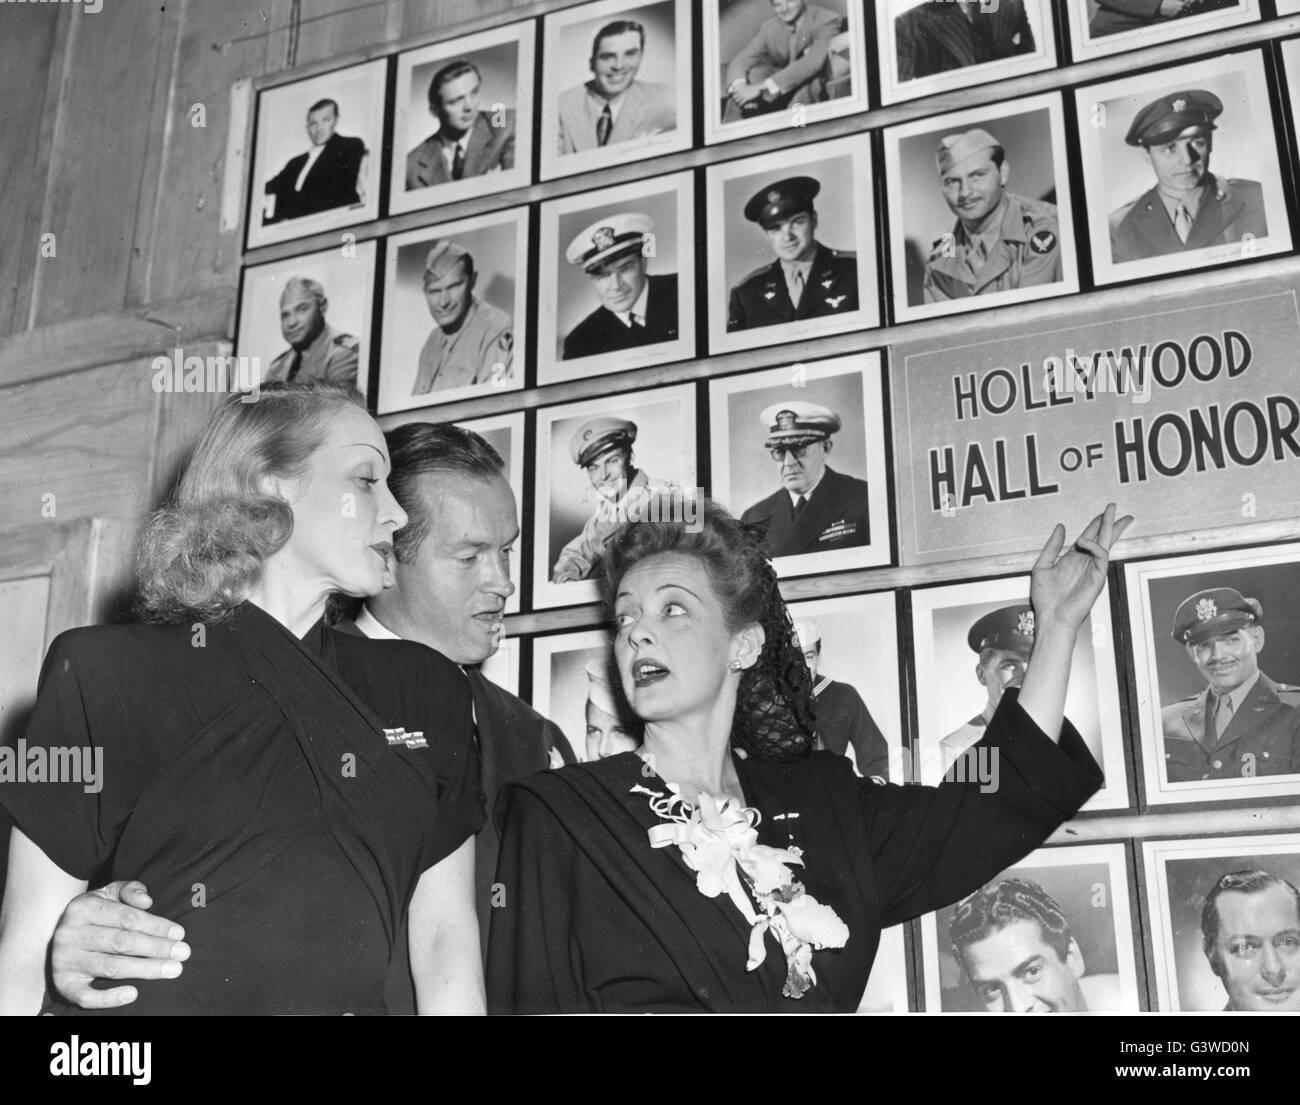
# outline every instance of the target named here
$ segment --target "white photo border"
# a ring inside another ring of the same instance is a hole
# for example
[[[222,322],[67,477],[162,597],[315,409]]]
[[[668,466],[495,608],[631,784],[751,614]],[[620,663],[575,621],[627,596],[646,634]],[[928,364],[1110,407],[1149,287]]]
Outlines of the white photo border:
[[[397,70],[389,188],[388,213],[393,215],[435,207],[476,197],[528,186],[531,182],[534,123],[533,97],[536,50],[534,21],[522,20],[502,27],[396,54]],[[518,63],[516,74],[515,129],[515,168],[409,191],[405,187],[405,161],[409,138],[415,122],[410,116],[409,90],[415,68],[439,60],[448,60],[511,42],[517,43]]]
[[[1082,0],[1064,5],[1068,14],[1072,61],[1079,62],[1158,45],[1256,21],[1260,18],[1257,0],[1240,0],[1237,8],[1169,20],[1107,35],[1095,40],[1090,36],[1087,4]]]
[[[867,482],[870,488],[868,525],[872,538],[868,545],[772,558],[779,578],[891,565],[894,553],[892,458],[885,444],[889,413],[886,408],[884,377],[885,365],[881,350],[869,350],[845,356],[713,378],[709,380],[711,468],[710,484],[713,496],[733,508],[738,517],[745,507],[731,501],[731,463],[726,450],[731,438],[730,417],[726,400],[731,394],[789,383],[793,369],[800,368],[806,381],[860,373],[863,381],[863,419],[868,431],[866,438]]]
[[[852,168],[852,186],[856,194],[867,201],[855,205],[856,224],[853,245],[857,255],[859,310],[838,315],[823,316],[729,333],[727,329],[729,290],[726,269],[725,242],[710,240],[707,255],[709,354],[714,355],[847,332],[873,330],[881,325],[879,276],[874,205],[874,179],[870,147],[858,135],[799,147],[800,164],[840,157],[850,157]],[[773,180],[791,174],[790,151],[784,150],[711,166],[706,171],[706,222],[710,227],[724,227],[724,184],[731,179],[768,173]]]
[[[883,133],[890,218],[889,247],[895,321],[901,323],[1052,298],[1079,293],[1080,282],[1074,230],[1073,209],[1061,93],[1054,91],[938,116],[932,116],[886,129]],[[973,296],[936,303],[907,304],[908,287],[906,237],[902,205],[904,190],[898,146],[901,140],[918,134],[969,129],[992,117],[1017,116],[1047,110],[1051,134],[1062,279],[1056,283]]]

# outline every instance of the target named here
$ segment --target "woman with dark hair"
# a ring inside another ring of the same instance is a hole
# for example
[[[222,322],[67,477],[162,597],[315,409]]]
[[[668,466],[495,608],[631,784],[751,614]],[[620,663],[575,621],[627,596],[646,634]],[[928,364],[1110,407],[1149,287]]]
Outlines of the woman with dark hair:
[[[482,1011],[483,999],[478,932],[473,899],[474,834],[483,822],[467,682],[450,661],[419,644],[348,636],[325,629],[320,617],[330,594],[373,595],[382,589],[395,533],[407,520],[385,483],[390,467],[384,437],[354,389],[328,385],[269,385],[251,402],[233,395],[214,412],[169,504],[152,518],[137,563],[143,624],[76,629],[60,635],[49,648],[25,744],[54,758],[65,751],[101,765],[93,787],[61,780],[0,783],[0,802],[15,820],[0,928],[0,1012],[36,1012],[41,1008],[47,947],[63,907],[93,879],[139,878],[150,887],[157,913],[184,924],[194,955],[179,978],[139,982],[139,1001],[111,1011],[130,1013],[384,1013],[385,982],[403,915],[409,920],[410,961],[420,1011]]]
[[[1000,761],[1000,787],[986,794],[976,782],[945,781],[939,788],[879,784],[856,777],[843,757],[812,750],[814,727],[809,677],[774,575],[757,535],[714,504],[705,504],[701,523],[634,521],[609,546],[605,571],[621,689],[645,728],[642,749],[530,777],[508,788],[498,875],[504,900],[494,912],[488,971],[489,1009],[498,1012],[853,1011],[865,987],[882,929],[955,901],[1027,854],[1082,805],[1102,782],[1098,768],[1063,712],[1074,636],[1104,584],[1109,548],[1129,523],[1108,506],[1063,555],[1064,529],[1057,526],[1033,569],[1031,596],[1037,617],[1036,644],[1023,688],[1006,694],[982,742]],[[669,503],[648,517],[686,517]]]

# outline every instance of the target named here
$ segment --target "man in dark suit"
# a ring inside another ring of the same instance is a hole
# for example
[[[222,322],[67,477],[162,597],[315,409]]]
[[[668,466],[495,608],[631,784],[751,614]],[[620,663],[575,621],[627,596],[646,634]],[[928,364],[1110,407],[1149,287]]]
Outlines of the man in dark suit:
[[[602,304],[569,332],[563,340],[562,358],[567,360],[674,340],[678,337],[677,274],[651,276],[647,272],[646,244],[652,240],[653,220],[640,213],[618,214],[588,226],[571,241],[565,254],[569,263],[583,266]]]
[[[361,607],[354,622],[338,628],[376,638],[399,637],[428,645],[462,666],[470,685],[481,770],[480,789],[489,817],[476,838],[476,893],[481,937],[485,950],[492,908],[505,904],[493,880],[499,843],[494,815],[497,796],[508,781],[550,767],[577,762],[572,748],[560,730],[518,698],[487,680],[477,667],[500,646],[505,602],[514,589],[509,577],[509,557],[519,533],[514,494],[503,473],[504,464],[494,449],[478,435],[451,424],[407,423],[386,434],[392,467],[388,485],[410,519],[395,535],[390,587]],[[63,920],[59,975],[106,973],[94,927],[116,927],[118,914],[96,921],[105,897],[87,893],[74,900]],[[132,934],[130,946],[110,945],[118,955],[115,978],[160,977],[164,940],[144,941]],[[406,964],[405,924],[395,940],[387,994],[390,1013],[414,1012],[413,993]],[[148,908],[148,901],[129,891],[123,898],[135,907]],[[145,922],[145,926],[164,936],[167,922]],[[86,993],[80,989],[64,995],[80,1005]],[[123,893],[120,884],[99,894]]]
[[[1001,0],[994,4],[977,0],[928,0],[895,18],[895,31],[899,82],[904,82],[1034,51],[1035,44],[1023,0]]]
[[[854,311],[859,308],[856,252],[831,250],[816,239],[818,222],[813,200],[820,190],[820,183],[811,177],[801,176],[782,180],[760,190],[745,205],[744,216],[761,227],[767,242],[778,259],[748,274],[730,292],[727,328],[729,332]]]
[[[781,110],[795,104],[813,105],[827,98],[827,82],[830,76],[830,48],[832,40],[843,30],[845,19],[839,13],[798,0],[770,0],[774,16],[761,23],[755,35],[729,62],[725,73],[726,93],[722,122],[731,122]]]
[[[312,145],[308,152],[290,159],[282,170],[265,185],[265,193],[273,199],[263,217],[264,226],[364,202],[364,172],[368,158],[366,146],[361,138],[341,136],[335,133],[339,117],[338,104],[332,99],[322,99],[310,108],[307,118],[307,129]]]
[[[834,471],[825,463],[832,447],[831,435],[841,429],[841,418],[828,408],[805,401],[787,401],[767,407],[760,416],[760,423],[767,432],[766,445],[773,460],[779,465],[782,488],[744,511],[742,521],[764,527],[766,545],[771,557],[790,556],[865,545],[869,542],[867,482]]]
[[[1182,601],[1175,615],[1172,636],[1186,647],[1189,656],[1207,682],[1205,690],[1161,709],[1166,776],[1169,782],[1300,774],[1300,688],[1273,681],[1260,671],[1258,660],[1265,638],[1261,603],[1228,586],[1199,591]]]
[[[1108,216],[1112,257],[1115,264],[1268,237],[1268,226],[1261,185],[1251,180],[1217,178],[1209,169],[1215,121],[1224,109],[1221,100],[1212,92],[1196,89],[1172,93],[1144,107],[1134,118],[1124,140],[1128,145],[1142,148],[1157,179],[1156,186]]]
[[[428,92],[429,109],[438,122],[438,129],[407,154],[405,185],[407,191],[446,183],[514,167],[515,147],[515,123],[513,110],[503,110],[499,117],[479,109],[482,79],[480,71],[472,62],[461,59],[438,70],[432,78]]]
[[[1090,21],[1089,34],[1094,39],[1121,32],[1140,29],[1171,20],[1236,6],[1240,0],[1099,0]]]

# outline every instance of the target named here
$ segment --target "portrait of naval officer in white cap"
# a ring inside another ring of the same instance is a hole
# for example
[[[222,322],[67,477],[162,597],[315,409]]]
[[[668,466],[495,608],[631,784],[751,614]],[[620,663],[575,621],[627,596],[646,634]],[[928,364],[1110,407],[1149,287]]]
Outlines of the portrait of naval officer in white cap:
[[[583,267],[601,304],[566,334],[562,344],[562,359],[568,360],[675,340],[678,336],[678,287],[676,274],[649,274],[648,267],[653,248],[654,221],[644,214],[629,212],[606,217],[581,230],[571,241],[566,251],[567,262]]]
[[[425,259],[422,289],[434,326],[421,350],[413,396],[435,391],[509,379],[513,363],[513,323],[509,314],[474,295],[477,276],[473,255],[451,239],[434,240]]]
[[[627,751],[633,751],[641,744],[625,718],[626,710],[621,710],[616,700],[610,659],[590,660],[584,668],[588,681],[585,709],[585,761],[592,761],[609,757]]]
[[[633,446],[639,433],[636,423],[615,416],[602,416],[585,421],[575,432],[570,443],[570,455],[574,464],[585,470],[597,497],[596,508],[579,533],[562,548],[553,567],[551,582],[558,584],[588,579],[595,574],[606,546],[622,523],[630,519],[653,493],[672,489],[672,484],[654,478],[634,466]]]
[[[841,417],[826,407],[806,401],[784,401],[765,408],[758,419],[766,434],[765,446],[777,468],[782,488],[745,510],[741,520],[764,527],[769,554],[776,558],[866,545],[870,541],[868,521],[868,483],[836,471],[826,463],[833,447],[832,435],[841,429]]]

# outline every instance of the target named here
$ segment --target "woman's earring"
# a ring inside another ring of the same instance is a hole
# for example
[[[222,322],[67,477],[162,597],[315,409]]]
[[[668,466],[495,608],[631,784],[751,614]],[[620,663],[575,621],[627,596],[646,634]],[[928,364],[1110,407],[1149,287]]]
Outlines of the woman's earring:
[[[732,659],[729,663],[730,670],[734,672],[738,672],[742,670],[742,662],[738,659]]]

